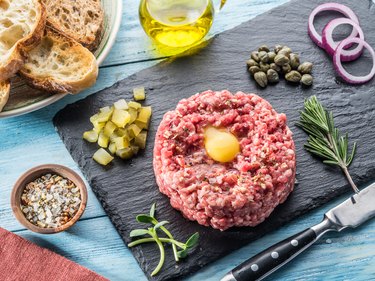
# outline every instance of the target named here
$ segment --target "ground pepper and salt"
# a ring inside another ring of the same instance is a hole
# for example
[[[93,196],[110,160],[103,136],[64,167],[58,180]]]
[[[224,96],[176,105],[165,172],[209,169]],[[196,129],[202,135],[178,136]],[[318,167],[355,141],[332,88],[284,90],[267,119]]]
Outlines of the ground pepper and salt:
[[[63,225],[70,221],[75,215],[77,213],[81,203],[81,196],[80,189],[70,180],[54,174],[46,174],[26,185],[21,197],[21,209],[28,221],[37,226],[44,228],[55,228]]]

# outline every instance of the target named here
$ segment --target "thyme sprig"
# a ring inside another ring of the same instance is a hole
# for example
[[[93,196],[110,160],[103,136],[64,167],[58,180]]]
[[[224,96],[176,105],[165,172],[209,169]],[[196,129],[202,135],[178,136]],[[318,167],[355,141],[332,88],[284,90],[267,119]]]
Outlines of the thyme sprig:
[[[165,252],[163,243],[167,243],[171,244],[176,262],[180,259],[184,258],[188,255],[188,251],[192,248],[198,244],[199,237],[199,233],[195,233],[188,239],[186,243],[179,242],[173,238],[172,234],[168,231],[164,225],[168,224],[168,221],[163,221],[159,222],[155,217],[156,207],[155,202],[151,207],[149,215],[145,214],[137,215],[136,220],[141,223],[148,223],[154,226],[146,229],[135,229],[130,232],[130,237],[138,237],[147,235],[151,238],[142,238],[134,241],[128,244],[129,248],[145,243],[155,242],[158,246],[160,253],[160,258],[158,264],[151,274],[151,276],[155,276],[161,269],[164,263],[165,259]],[[160,229],[168,237],[159,237],[158,232]],[[181,250],[177,250],[178,247]]]
[[[359,193],[359,190],[353,181],[349,173],[348,168],[352,162],[355,154],[357,145],[354,143],[350,153],[349,151],[348,138],[348,134],[342,136],[339,131],[335,126],[332,112],[328,112],[319,101],[316,96],[313,96],[305,101],[304,106],[304,111],[300,111],[300,122],[296,124],[303,129],[309,136],[305,149],[311,153],[323,159],[323,163],[338,166],[342,169],[348,181],[355,193]]]

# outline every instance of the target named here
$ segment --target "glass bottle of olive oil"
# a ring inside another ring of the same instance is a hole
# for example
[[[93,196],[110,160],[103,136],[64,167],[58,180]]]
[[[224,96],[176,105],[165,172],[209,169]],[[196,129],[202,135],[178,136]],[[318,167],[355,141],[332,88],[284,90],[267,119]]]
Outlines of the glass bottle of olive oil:
[[[171,47],[186,47],[192,45],[202,39],[208,32],[212,24],[214,16],[214,5],[212,0],[141,0],[139,14],[141,23],[146,33],[159,44],[165,45]]]

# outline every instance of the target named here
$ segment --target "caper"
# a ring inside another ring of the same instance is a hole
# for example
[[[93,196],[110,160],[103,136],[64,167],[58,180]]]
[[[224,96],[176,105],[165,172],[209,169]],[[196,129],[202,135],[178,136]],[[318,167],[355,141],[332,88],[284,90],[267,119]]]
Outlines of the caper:
[[[300,82],[301,78],[301,74],[297,71],[295,70],[293,70],[291,71],[285,75],[285,79],[290,82],[296,83]]]
[[[254,76],[254,78],[258,85],[264,88],[265,87],[266,87],[268,83],[267,76],[264,72],[260,71],[261,72],[256,72]]]
[[[304,74],[303,76],[302,74],[301,83],[306,86],[311,86],[313,83],[313,77],[309,74]]]
[[[282,73],[287,74],[285,73],[289,73],[292,69],[290,65],[291,64],[287,64],[285,65],[284,65],[280,68],[282,68]]]
[[[253,51],[251,54],[251,58],[257,62],[259,62],[259,58],[258,53],[257,51]]]
[[[297,69],[300,64],[299,55],[297,54],[291,53],[290,56],[290,65],[292,69]]]
[[[276,58],[276,53],[274,52],[268,52],[269,62],[272,62],[270,63],[274,62],[275,56]]]
[[[261,70],[262,71],[266,73],[270,68],[270,65],[266,63],[261,62],[259,65]]]
[[[268,52],[270,51],[267,45],[264,45],[260,46],[258,50],[259,52],[263,51]]]
[[[282,66],[289,63],[289,58],[286,56],[282,54],[277,54],[274,60],[274,61],[277,65]]]
[[[268,53],[264,51],[260,51],[258,54],[259,60],[264,63],[268,63],[269,61]]]
[[[274,51],[277,55],[278,53],[283,47],[282,45],[277,45],[274,47]]]
[[[259,65],[255,60],[251,59],[250,59],[247,61],[246,62],[248,66],[249,67],[254,66],[258,66]]]
[[[285,46],[278,52],[278,55],[284,55],[288,57],[289,59],[289,57],[292,52],[292,51],[289,47]]]
[[[299,64],[298,71],[302,74],[310,74],[312,70],[313,66],[314,65],[310,62],[305,62],[300,65]]]
[[[249,72],[253,75],[257,72],[261,71],[261,69],[257,66],[252,66],[249,68]]]
[[[281,67],[275,64],[276,63],[271,63],[270,65],[270,69],[272,69],[278,72],[282,71],[281,70]]]
[[[279,76],[277,72],[278,71],[272,70],[274,69],[269,69],[267,72],[267,76],[268,82],[272,83],[276,83],[279,82]]]

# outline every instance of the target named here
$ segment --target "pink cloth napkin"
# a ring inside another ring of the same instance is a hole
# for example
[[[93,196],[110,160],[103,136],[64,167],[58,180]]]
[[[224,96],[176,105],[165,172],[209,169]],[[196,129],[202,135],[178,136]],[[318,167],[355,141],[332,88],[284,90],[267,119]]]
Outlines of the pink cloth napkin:
[[[53,252],[38,246],[4,229],[0,228],[0,281],[7,281],[80,281],[107,281],[109,280]]]

